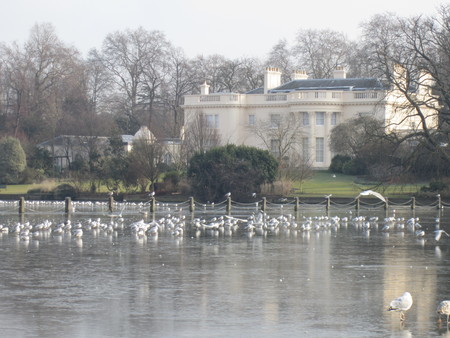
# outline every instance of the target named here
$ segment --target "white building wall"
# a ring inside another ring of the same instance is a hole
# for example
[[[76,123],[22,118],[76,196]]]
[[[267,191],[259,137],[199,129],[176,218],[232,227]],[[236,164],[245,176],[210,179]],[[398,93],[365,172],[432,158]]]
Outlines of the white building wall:
[[[286,117],[289,113],[298,114],[300,119],[300,113],[309,112],[309,125],[302,128],[300,139],[304,137],[309,137],[310,154],[314,167],[326,169],[331,164],[332,155],[329,145],[330,132],[335,127],[331,125],[331,117],[334,112],[338,113],[338,124],[361,115],[369,115],[381,119],[385,118],[384,92],[378,92],[370,95],[366,92],[322,91],[320,95],[314,90],[282,94],[211,94],[207,97],[200,95],[189,95],[185,97],[185,103],[183,107],[185,112],[185,120],[188,121],[200,111],[206,114],[218,114],[220,122],[219,129],[222,144],[233,143],[232,144],[253,146],[267,149],[263,142],[251,131],[253,127],[248,125],[248,115],[254,115],[256,121],[260,120],[269,121],[271,114],[279,114]],[[324,162],[315,162],[316,152],[316,138],[324,138]],[[316,125],[316,112],[324,112],[325,116],[324,125]],[[298,151],[302,152],[300,145]]]

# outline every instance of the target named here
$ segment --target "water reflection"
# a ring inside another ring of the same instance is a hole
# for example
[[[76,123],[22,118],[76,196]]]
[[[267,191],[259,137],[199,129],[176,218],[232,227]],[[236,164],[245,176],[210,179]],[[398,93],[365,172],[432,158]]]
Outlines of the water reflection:
[[[186,220],[178,215],[143,218],[139,215],[123,215],[123,221],[103,215],[72,215],[69,220],[60,215],[40,215],[19,222],[31,224],[29,239],[22,239],[19,232],[0,233],[1,302],[0,325],[9,336],[101,336],[118,337],[151,334],[157,336],[335,336],[339,337],[382,336],[404,337],[427,336],[448,336],[448,329],[437,324],[436,306],[440,300],[449,298],[450,287],[448,283],[450,268],[448,264],[450,238],[443,236],[438,242],[434,242],[435,212],[420,213],[420,223],[427,235],[418,239],[415,230],[393,224],[389,230],[382,231],[385,216],[382,212],[370,211],[360,220],[353,220],[356,216],[348,211],[336,213],[335,221],[314,212],[279,219],[278,226],[263,227],[247,218],[227,223],[226,218],[220,216]],[[390,301],[407,290],[413,295],[414,303],[402,325],[397,315],[386,311]],[[0,216],[0,223],[14,230],[18,219]],[[35,226],[46,220],[53,222],[51,228],[35,231]],[[440,229],[449,229],[449,218],[440,218]],[[82,224],[83,236],[75,235],[76,224]],[[410,214],[397,211],[395,216],[407,219]],[[376,216],[378,220],[368,220]]]

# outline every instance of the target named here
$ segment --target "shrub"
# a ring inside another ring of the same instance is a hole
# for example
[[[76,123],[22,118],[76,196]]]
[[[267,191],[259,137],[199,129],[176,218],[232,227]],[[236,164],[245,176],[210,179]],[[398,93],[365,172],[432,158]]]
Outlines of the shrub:
[[[424,192],[428,192],[439,193],[447,189],[448,189],[448,185],[445,183],[441,181],[434,181],[430,182],[429,186],[425,186],[421,188],[421,191]]]
[[[24,151],[18,139],[11,137],[7,137],[0,140],[0,183],[14,184],[18,183],[20,179],[20,174],[25,170],[26,166],[26,156]]]
[[[40,169],[31,168],[27,167],[21,174],[20,184],[29,184],[42,182],[46,177],[45,178],[44,170]]]
[[[214,148],[204,153],[199,153],[193,156],[190,161],[188,171],[188,176],[192,185],[192,189],[196,198],[205,201],[218,201],[223,200],[226,193],[231,192],[234,200],[239,201],[243,201],[251,199],[252,193],[259,193],[261,184],[273,182],[277,172],[278,164],[274,157],[267,151],[261,150],[253,147],[230,145]]]
[[[180,181],[181,177],[180,173],[176,171],[169,171],[171,172],[167,172],[164,177],[164,183],[167,185],[171,185],[175,188],[176,188]]]
[[[68,184],[61,184],[54,189],[53,194],[53,198],[57,200],[62,200],[66,198],[64,197],[70,197],[73,199],[77,197],[77,192],[75,188],[72,185]]]
[[[349,156],[345,155],[337,155],[335,156],[334,156],[329,167],[329,169],[331,172],[338,173],[343,173],[343,169],[344,165],[352,160],[353,159]]]
[[[351,159],[351,160],[347,162],[343,165],[342,172],[343,173],[347,175],[364,175],[366,172],[366,165],[361,160],[357,159]]]

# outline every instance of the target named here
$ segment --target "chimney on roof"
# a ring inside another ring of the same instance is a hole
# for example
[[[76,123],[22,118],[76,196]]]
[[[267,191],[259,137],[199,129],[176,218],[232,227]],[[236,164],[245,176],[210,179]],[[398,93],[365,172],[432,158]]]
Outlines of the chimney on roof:
[[[333,72],[333,78],[336,79],[345,79],[346,77],[346,72],[343,66],[337,66],[335,70]]]
[[[209,95],[209,90],[210,86],[208,85],[207,85],[206,81],[200,86],[201,94],[202,95]]]
[[[267,67],[265,68],[264,77],[264,94],[268,93],[269,90],[277,87],[281,85],[281,73],[279,69],[280,68],[271,67]]]
[[[298,71],[294,71],[292,75],[292,80],[299,80],[308,79],[308,76],[305,70],[296,70]]]

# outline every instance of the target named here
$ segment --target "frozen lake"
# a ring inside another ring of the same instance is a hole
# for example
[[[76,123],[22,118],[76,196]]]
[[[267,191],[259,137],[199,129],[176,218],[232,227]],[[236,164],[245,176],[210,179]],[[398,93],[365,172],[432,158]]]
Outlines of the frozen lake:
[[[445,324],[438,324],[436,310],[439,301],[450,298],[450,238],[442,237],[438,243],[433,240],[438,210],[430,208],[414,212],[427,235],[421,239],[409,228],[394,227],[382,232],[385,210],[360,211],[359,215],[367,217],[379,216],[378,222],[372,222],[370,230],[366,230],[363,222],[342,222],[343,217],[355,218],[355,210],[338,210],[328,215],[341,217],[340,223],[331,225],[329,220],[311,220],[319,227],[307,231],[279,226],[277,231],[258,233],[246,231],[247,222],[226,230],[191,229],[190,215],[186,216],[184,233],[176,235],[166,227],[156,236],[148,233],[141,237],[130,228],[132,224],[142,219],[149,224],[151,216],[137,213],[123,214],[122,225],[110,230],[90,227],[89,217],[108,225],[113,219],[103,212],[74,213],[70,219],[73,226],[79,222],[83,227],[83,236],[77,239],[70,230],[57,234],[51,231],[65,220],[64,213],[27,213],[21,221],[35,225],[47,220],[52,221],[52,230],[41,231],[25,239],[11,231],[19,220],[19,216],[9,211],[0,213],[0,224],[7,225],[11,232],[0,234],[0,332],[3,337],[134,337],[141,336],[174,337],[210,336],[221,337],[282,337],[293,336],[316,337],[415,337],[450,336]],[[386,311],[390,301],[409,290],[415,302],[401,325],[398,314]],[[298,213],[297,220],[299,227],[309,217],[323,214],[323,209]],[[450,216],[444,212],[439,220],[441,229],[450,229]],[[413,212],[407,208],[396,211],[395,217],[409,219]],[[209,222],[213,215],[195,215]],[[160,222],[164,214],[157,214],[153,220]]]

